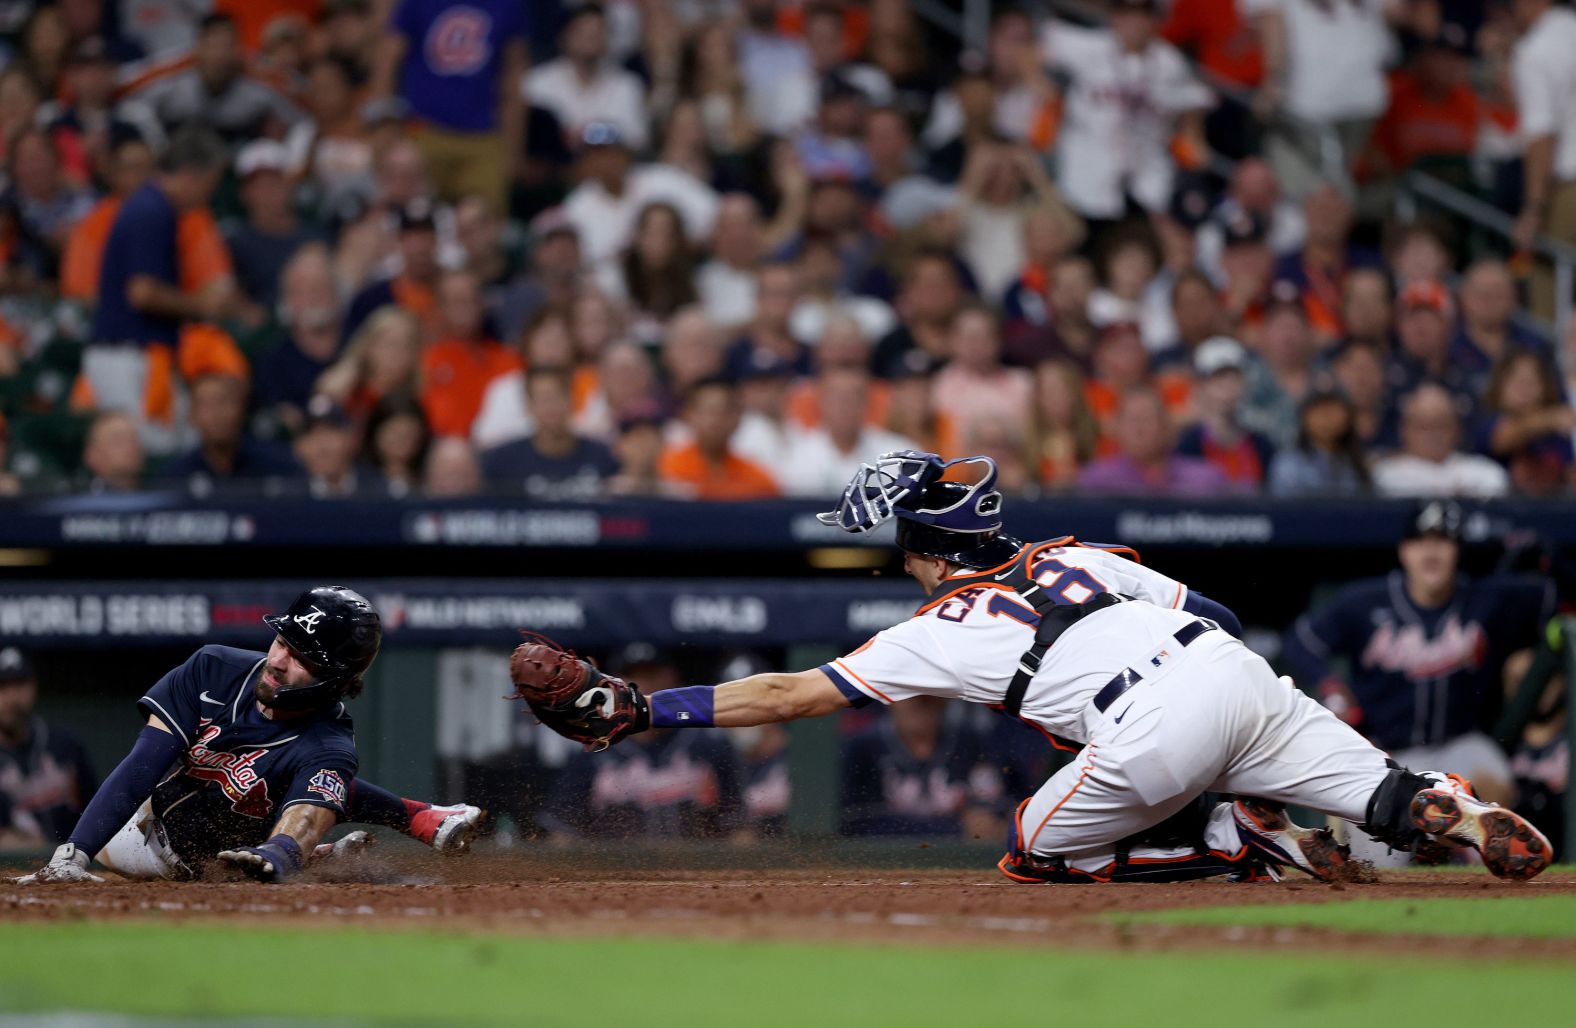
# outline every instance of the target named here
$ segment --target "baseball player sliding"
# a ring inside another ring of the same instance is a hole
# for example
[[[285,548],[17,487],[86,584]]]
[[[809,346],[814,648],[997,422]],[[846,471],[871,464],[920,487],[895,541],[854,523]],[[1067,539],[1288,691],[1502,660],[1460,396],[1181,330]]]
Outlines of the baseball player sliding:
[[[1282,808],[1291,803],[1343,818],[1396,848],[1409,849],[1427,837],[1477,849],[1496,877],[1527,880],[1548,866],[1552,847],[1535,827],[1509,810],[1480,801],[1457,778],[1399,766],[1241,644],[1175,582],[1104,550],[1076,546],[1070,538],[1026,544],[1003,533],[995,464],[982,456],[944,463],[934,454],[903,451],[862,466],[825,522],[859,534],[895,518],[905,568],[931,597],[910,620],[883,631],[853,652],[816,669],[659,691],[651,696],[538,639],[519,646],[512,662],[513,682],[545,724],[596,749],[651,727],[743,727],[829,714],[848,707],[929,695],[993,705],[1079,747],[1075,758],[1019,806],[1000,870],[1020,882],[1157,880],[1240,872],[1261,861],[1329,880],[1342,876],[1349,859],[1327,829],[1301,829]],[[1178,821],[1210,790],[1254,798],[1210,806],[1199,815],[1194,845],[1163,847]]]
[[[469,805],[442,807],[402,798],[356,777],[358,761],[351,719],[341,700],[357,696],[382,641],[379,615],[362,596],[345,587],[325,586],[305,591],[285,612],[263,619],[277,635],[267,653],[209,645],[164,676],[137,703],[147,720],[134,746],[88,804],[71,835],[42,870],[16,880],[21,884],[104,880],[88,871],[90,854],[104,866],[128,878],[196,878],[213,862],[265,881],[278,883],[299,870],[308,858],[334,856],[366,844],[366,832],[353,833],[333,845],[319,843],[339,819],[395,827],[442,851],[466,850],[484,811]]]

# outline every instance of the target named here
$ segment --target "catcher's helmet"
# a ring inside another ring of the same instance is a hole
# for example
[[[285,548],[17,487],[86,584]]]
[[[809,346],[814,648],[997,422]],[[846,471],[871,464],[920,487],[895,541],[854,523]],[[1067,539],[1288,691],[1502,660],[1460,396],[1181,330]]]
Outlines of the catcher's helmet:
[[[263,620],[316,676],[310,684],[282,689],[268,706],[286,710],[301,710],[324,706],[359,692],[361,675],[370,667],[378,652],[381,640],[381,618],[366,599],[357,592],[342,586],[319,586],[302,593],[283,613],[265,616]]]
[[[994,460],[981,456],[943,462],[938,455],[916,451],[900,451],[884,455],[873,464],[863,464],[846,488],[837,510],[818,515],[823,524],[834,525],[854,534],[869,531],[895,517],[897,521],[896,543],[906,551],[940,558],[965,567],[984,569],[1007,562],[1021,547],[1021,542],[1002,532],[1002,495],[996,490],[997,470]]]

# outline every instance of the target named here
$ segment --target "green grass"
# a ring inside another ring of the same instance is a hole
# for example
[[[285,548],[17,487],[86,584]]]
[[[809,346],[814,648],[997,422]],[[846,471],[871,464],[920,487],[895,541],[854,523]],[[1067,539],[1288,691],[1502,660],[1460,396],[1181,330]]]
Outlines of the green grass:
[[[250,928],[153,922],[0,925],[0,1011],[89,1010],[148,1016],[257,1016],[419,1020],[442,1024],[481,1020],[536,1025],[859,1026],[1004,1023],[1037,1024],[1204,1024],[1239,1016],[1244,1001],[1280,1026],[1355,1024],[1439,1026],[1440,1012],[1420,982],[1471,980],[1472,989],[1449,990],[1450,1019],[1456,1023],[1496,1023],[1504,1018],[1506,996],[1514,996],[1517,1021],[1555,1020],[1572,1006],[1569,965],[1325,956],[1312,953],[1145,953],[1000,947],[958,948],[620,938],[592,939],[426,934],[404,930]]]
[[[1219,926],[1311,927],[1366,934],[1398,934],[1576,939],[1576,895],[1554,894],[1543,896],[1511,896],[1479,899],[1459,898],[1353,900],[1321,904],[1196,908],[1115,916],[1111,919],[1135,925],[1152,924]]]

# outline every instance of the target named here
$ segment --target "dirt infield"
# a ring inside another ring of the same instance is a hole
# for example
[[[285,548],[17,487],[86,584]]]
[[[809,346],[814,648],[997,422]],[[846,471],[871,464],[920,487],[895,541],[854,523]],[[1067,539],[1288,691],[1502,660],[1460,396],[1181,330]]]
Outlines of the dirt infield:
[[[142,883],[36,887],[0,885],[0,920],[156,918],[370,926],[424,930],[556,934],[680,935],[716,939],[844,939],[928,944],[963,942],[1014,946],[1098,946],[1165,950],[1211,944],[1256,948],[1379,949],[1426,955],[1484,955],[1483,940],[1419,936],[1375,938],[1307,928],[1213,929],[1116,925],[1101,915],[1189,907],[1328,902],[1359,898],[1518,897],[1576,893],[1576,872],[1551,872],[1530,884],[1503,883],[1472,873],[1388,874],[1377,884],[1328,886],[1306,880],[1238,885],[1221,882],[1112,886],[1020,886],[987,871],[829,869],[752,871],[680,870],[630,872],[590,870],[547,859],[479,855],[456,861],[375,858],[335,876],[356,875],[362,881],[328,880],[319,873],[279,887],[246,882]],[[1576,940],[1496,939],[1491,945],[1495,956],[1576,961]]]

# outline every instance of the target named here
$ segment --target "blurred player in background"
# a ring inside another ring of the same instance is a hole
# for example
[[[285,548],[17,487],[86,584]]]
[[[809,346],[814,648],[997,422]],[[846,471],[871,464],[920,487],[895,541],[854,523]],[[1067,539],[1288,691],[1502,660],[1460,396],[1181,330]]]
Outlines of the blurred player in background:
[[[1003,796],[1002,775],[985,751],[979,734],[958,718],[949,718],[946,701],[926,695],[893,705],[889,715],[846,741],[842,755],[842,833],[846,835],[920,835],[977,839],[998,837],[1004,826],[999,813]]]
[[[34,847],[65,840],[97,784],[85,748],[73,734],[55,725],[51,725],[35,713],[38,690],[37,676],[27,655],[15,647],[0,648],[0,847]]]
[[[546,810],[539,818],[553,837],[702,839],[732,836],[745,828],[739,758],[723,733],[688,733],[657,731],[646,734],[634,745],[606,754],[577,753],[561,772]],[[637,644],[625,649],[610,662],[610,671],[660,687],[678,686],[684,681],[670,657],[648,646]]]
[[[1555,610],[1555,586],[1547,577],[1498,575],[1474,579],[1458,572],[1463,514],[1456,503],[1435,500],[1419,508],[1398,547],[1399,569],[1385,576],[1349,584],[1322,606],[1299,619],[1285,639],[1285,654],[1292,673],[1301,681],[1315,683],[1321,702],[1403,765],[1437,767],[1467,777],[1481,798],[1508,805],[1516,800],[1509,757],[1490,734],[1503,705],[1505,664],[1509,656],[1534,644]],[[1401,865],[1408,857],[1354,835],[1354,853],[1376,862]],[[1337,661],[1346,664],[1344,677],[1335,669]]]
[[[155,684],[137,703],[147,720],[130,754],[111,773],[46,867],[20,879],[20,883],[103,880],[87,871],[91,858],[128,878],[198,878],[215,862],[266,882],[280,882],[300,870],[308,856],[326,856],[358,847],[367,835],[319,847],[324,834],[342,819],[395,827],[441,850],[464,850],[484,812],[469,806],[443,808],[402,798],[356,778],[358,763],[352,722],[342,700],[357,697],[382,640],[380,616],[362,596],[344,587],[328,586],[306,590],[285,612],[263,619],[277,635],[267,653],[209,645]]]

